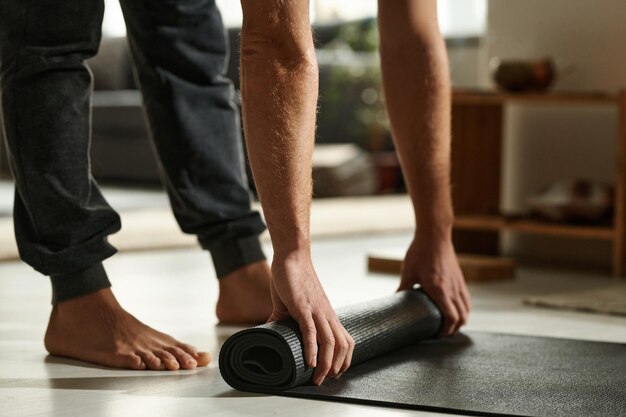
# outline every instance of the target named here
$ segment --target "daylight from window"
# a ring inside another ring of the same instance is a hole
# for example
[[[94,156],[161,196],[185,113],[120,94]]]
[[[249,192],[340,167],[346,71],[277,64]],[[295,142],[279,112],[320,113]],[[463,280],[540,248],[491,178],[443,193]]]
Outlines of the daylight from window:
[[[455,37],[481,36],[485,31],[487,8],[487,0],[438,0],[439,24],[445,37]],[[376,15],[377,5],[377,0],[347,0],[343,1],[329,0],[311,0],[311,15],[314,22],[323,23],[344,20],[353,20]],[[105,0],[106,7],[103,28],[104,35],[109,37],[118,36],[124,36],[126,32],[122,15],[118,0]],[[216,0],[222,13],[224,21],[227,26],[240,26],[242,17],[240,2],[231,0]]]

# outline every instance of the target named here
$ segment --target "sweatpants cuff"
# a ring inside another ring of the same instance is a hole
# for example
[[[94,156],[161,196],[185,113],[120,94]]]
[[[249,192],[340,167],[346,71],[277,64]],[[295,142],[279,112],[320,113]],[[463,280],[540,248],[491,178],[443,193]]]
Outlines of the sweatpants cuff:
[[[260,261],[267,259],[266,258],[261,246],[258,235],[232,240],[215,245],[208,248],[210,252],[214,265],[215,270],[218,278],[222,278],[237,269],[248,264]]]
[[[64,301],[92,293],[102,289],[112,287],[102,263],[100,263],[96,265],[84,270],[72,273],[50,275],[53,290],[52,299],[52,304],[57,304]]]

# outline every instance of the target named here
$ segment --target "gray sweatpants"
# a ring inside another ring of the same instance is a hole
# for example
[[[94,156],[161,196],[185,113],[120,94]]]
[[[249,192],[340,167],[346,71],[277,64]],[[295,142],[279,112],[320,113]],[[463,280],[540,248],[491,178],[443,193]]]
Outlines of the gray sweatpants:
[[[51,276],[55,303],[111,286],[101,262],[116,252],[106,237],[120,229],[120,218],[104,199],[90,172],[89,150],[91,133],[91,113],[92,77],[84,61],[98,53],[104,0],[1,0],[0,5],[0,86],[3,121],[11,168],[16,181],[14,219],[17,242],[22,259],[42,274]],[[248,263],[264,259],[258,236],[266,228],[258,213],[251,209],[251,199],[244,167],[238,112],[233,102],[233,86],[224,76],[228,47],[220,14],[213,0],[121,0],[136,71],[152,136],[175,217],[184,232],[197,235],[202,248],[209,249],[219,278]]]

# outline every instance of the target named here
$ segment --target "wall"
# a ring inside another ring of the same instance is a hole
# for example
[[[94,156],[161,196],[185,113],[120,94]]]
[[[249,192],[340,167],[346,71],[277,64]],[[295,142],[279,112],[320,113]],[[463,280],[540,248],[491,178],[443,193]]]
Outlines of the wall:
[[[450,71],[450,75],[452,83],[455,88],[475,88],[480,84],[483,57],[485,49],[483,38],[469,38],[464,40],[450,39],[446,40]]]
[[[622,0],[499,0],[491,0],[488,9],[488,26],[484,58],[480,63],[481,85],[489,85],[487,64],[490,57],[513,58],[531,58],[552,56],[559,68],[573,67],[573,72],[558,80],[553,89],[559,91],[596,91],[615,92],[626,86],[626,51],[623,44],[626,39],[626,2]],[[507,124],[505,135],[502,207],[513,211],[522,208],[527,197],[551,182],[558,179],[583,177],[601,181],[614,182],[615,141],[617,133],[617,111],[607,106],[542,107],[512,106],[506,112]],[[610,261],[610,246],[601,242],[537,238],[533,237],[507,236],[504,242],[504,251],[530,260],[553,259],[579,264],[608,266]]]

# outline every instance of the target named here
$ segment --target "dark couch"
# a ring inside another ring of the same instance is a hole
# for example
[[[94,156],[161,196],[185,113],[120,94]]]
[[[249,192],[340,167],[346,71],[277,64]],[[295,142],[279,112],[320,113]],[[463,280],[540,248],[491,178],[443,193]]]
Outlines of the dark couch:
[[[88,62],[94,76],[93,123],[92,158],[92,168],[94,176],[101,180],[132,182],[159,182],[158,170],[147,132],[141,107],[141,96],[133,79],[131,59],[125,38],[110,38],[102,41],[99,54]],[[239,90],[239,29],[229,29],[228,33],[231,52],[226,76],[233,81],[235,89]],[[340,26],[329,26],[316,29],[316,38],[319,45],[324,45],[333,39],[339,32]]]
[[[133,79],[131,58],[125,38],[109,38],[102,41],[99,54],[88,62],[94,76],[92,162],[92,172],[99,181],[131,183],[159,183],[159,173],[147,131],[141,106],[141,96]],[[362,42],[361,32],[373,29],[372,19],[348,23],[313,27],[317,50],[335,49],[338,39],[345,35],[346,26],[350,28],[350,39],[341,43],[339,53],[327,52],[318,54],[320,66],[320,108],[316,141],[323,143],[357,143],[369,149],[369,136],[375,137],[375,150],[380,150],[380,129],[369,130],[367,120],[363,120],[361,93],[365,89],[377,88],[377,60],[374,53],[353,53],[346,45],[356,43],[356,50]],[[233,81],[235,88],[239,89],[239,28],[228,29],[231,52],[227,75]],[[9,173],[5,162],[0,165],[5,175]],[[2,151],[3,159],[7,153]]]

